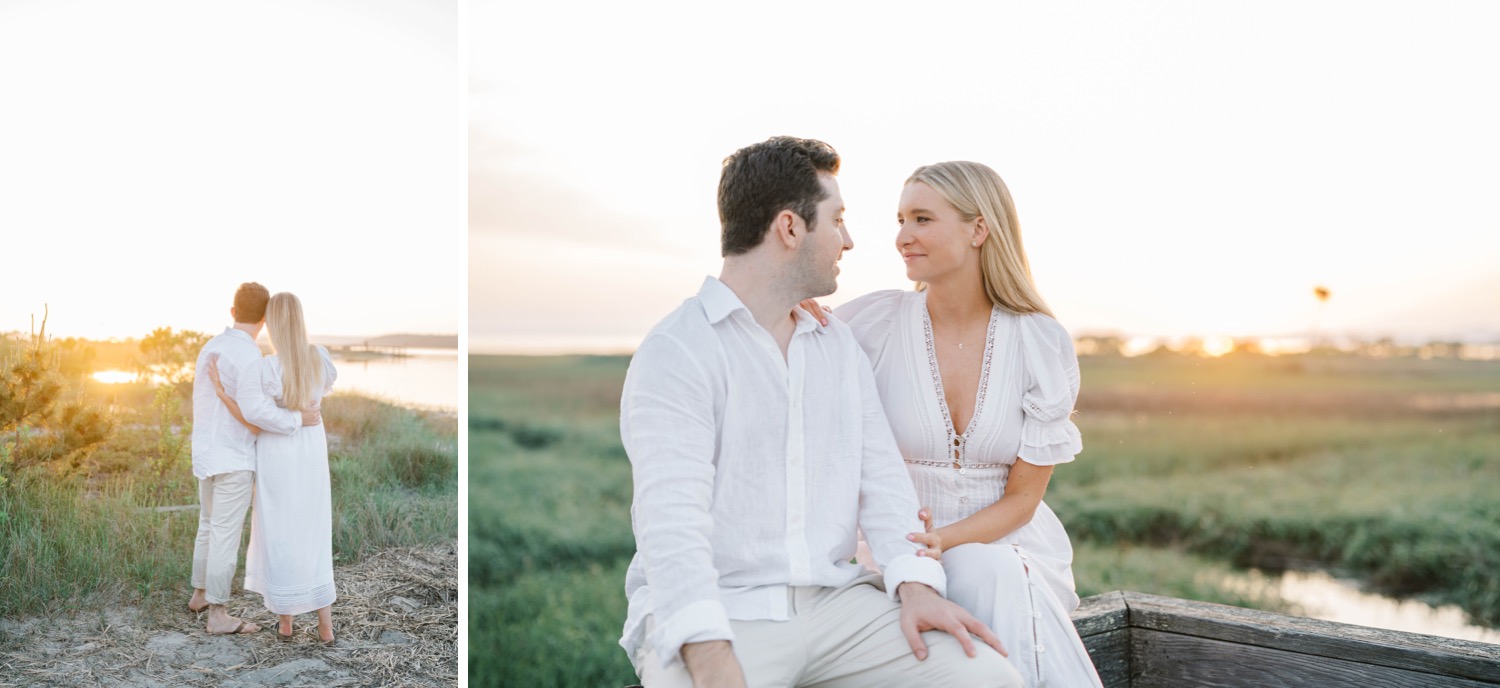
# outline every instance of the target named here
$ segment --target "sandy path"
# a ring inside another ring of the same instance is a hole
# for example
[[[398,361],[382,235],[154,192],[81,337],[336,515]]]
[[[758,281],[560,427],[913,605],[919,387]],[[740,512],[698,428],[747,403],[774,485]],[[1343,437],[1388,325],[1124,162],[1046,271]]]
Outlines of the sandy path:
[[[206,686],[237,688],[272,686],[457,686],[457,546],[391,549],[334,572],[340,595],[333,608],[338,644],[330,649],[316,641],[315,615],[298,616],[295,641],[279,643],[274,636],[275,617],[264,609],[257,594],[238,591],[230,604],[231,613],[263,626],[259,633],[237,636],[208,635],[201,616],[183,610],[145,612],[135,607],[96,610],[61,619],[33,618],[0,621],[0,686],[129,686],[133,687]]]

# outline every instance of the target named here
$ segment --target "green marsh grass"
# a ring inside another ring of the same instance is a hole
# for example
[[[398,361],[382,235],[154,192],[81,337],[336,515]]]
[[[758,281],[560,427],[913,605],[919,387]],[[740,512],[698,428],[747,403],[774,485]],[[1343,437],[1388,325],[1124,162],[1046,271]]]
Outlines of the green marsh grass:
[[[1500,408],[1467,402],[1500,389],[1500,363],[1314,356],[1196,358],[1173,355],[1128,359],[1085,356],[1078,422],[1084,435],[1085,453],[1057,469],[1046,499],[1073,535],[1077,586],[1082,596],[1121,589],[1276,610],[1289,609],[1274,593],[1247,592],[1225,581],[1242,567],[1329,567],[1399,592],[1418,592],[1463,604],[1476,618],[1493,624],[1500,605],[1493,576],[1500,550]],[[634,549],[629,520],[630,470],[618,438],[618,403],[627,357],[497,357],[470,358],[470,665],[471,685],[621,686],[636,679],[617,641],[625,614],[624,569]]]

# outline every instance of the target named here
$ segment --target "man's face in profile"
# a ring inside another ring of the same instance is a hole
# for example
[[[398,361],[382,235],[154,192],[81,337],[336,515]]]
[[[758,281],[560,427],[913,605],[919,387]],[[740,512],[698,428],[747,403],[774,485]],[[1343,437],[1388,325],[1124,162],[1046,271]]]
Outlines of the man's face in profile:
[[[844,204],[836,177],[830,174],[819,173],[819,180],[827,197],[817,205],[816,224],[810,227],[804,242],[800,245],[796,274],[799,286],[805,298],[814,298],[833,294],[837,287],[836,280],[839,271],[838,263],[844,251],[854,247],[844,223]]]

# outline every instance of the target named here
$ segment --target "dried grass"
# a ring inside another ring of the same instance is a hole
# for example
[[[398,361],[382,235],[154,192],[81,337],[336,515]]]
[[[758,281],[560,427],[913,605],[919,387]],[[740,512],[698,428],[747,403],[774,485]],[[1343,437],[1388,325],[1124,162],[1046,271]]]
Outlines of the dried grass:
[[[22,620],[0,620],[0,687],[21,686],[454,686],[458,679],[457,637],[458,623],[456,544],[387,549],[334,572],[340,595],[333,609],[338,645],[328,648],[316,641],[314,615],[298,616],[294,641],[278,642],[274,636],[275,618],[253,594],[239,594],[230,602],[231,613],[263,626],[260,632],[246,636],[216,636],[205,633],[202,616],[182,611],[147,612],[136,606],[80,613],[68,618],[34,617]]]

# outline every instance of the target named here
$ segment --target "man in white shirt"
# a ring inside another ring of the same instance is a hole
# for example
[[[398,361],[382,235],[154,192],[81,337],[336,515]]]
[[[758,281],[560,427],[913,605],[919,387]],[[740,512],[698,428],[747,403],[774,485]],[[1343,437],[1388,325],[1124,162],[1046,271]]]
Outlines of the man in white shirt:
[[[235,323],[204,345],[197,357],[193,393],[192,461],[194,474],[199,482],[200,518],[194,550],[191,580],[195,591],[187,606],[195,612],[208,608],[207,631],[212,634],[254,633],[260,627],[229,615],[226,608],[237,566],[244,519],[253,497],[256,435],[262,431],[291,435],[302,425],[319,425],[320,411],[294,411],[277,408],[268,400],[263,402],[271,407],[259,410],[254,416],[274,421],[256,428],[242,423],[218,397],[205,368],[212,359],[227,393],[233,397],[241,384],[259,384],[259,380],[243,380],[241,371],[262,357],[255,341],[265,323],[265,311],[271,295],[263,285],[251,282],[238,287],[230,313]],[[250,415],[251,409],[241,409],[244,415]]]
[[[625,579],[630,608],[621,641],[647,688],[674,686],[858,686],[901,685],[1020,686],[1020,680],[991,631],[944,597],[945,571],[907,534],[922,530],[915,494],[885,418],[868,361],[846,325],[835,321],[823,327],[796,304],[834,292],[840,254],[851,248],[837,182],[839,157],[822,141],[779,137],[741,149],[725,160],[719,188],[723,270],[649,333],[632,360],[621,398],[621,434],[634,474],[633,526],[638,547]],[[870,576],[850,561],[856,550],[856,527],[862,530],[885,574]]]

